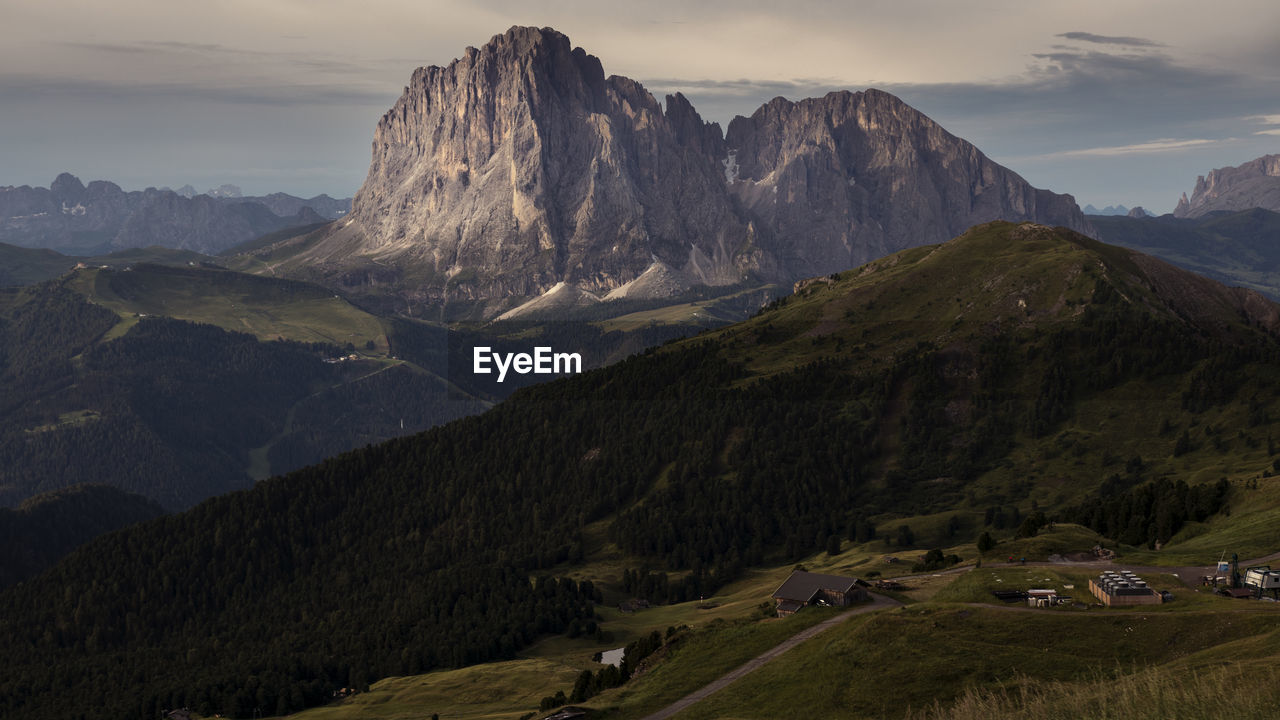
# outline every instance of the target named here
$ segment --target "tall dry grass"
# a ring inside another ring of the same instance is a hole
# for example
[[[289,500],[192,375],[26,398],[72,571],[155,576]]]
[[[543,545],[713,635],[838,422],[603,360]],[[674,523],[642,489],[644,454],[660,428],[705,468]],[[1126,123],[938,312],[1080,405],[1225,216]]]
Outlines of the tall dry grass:
[[[939,703],[909,715],[909,720],[1059,720],[1066,718],[1084,720],[1194,720],[1202,718],[1273,718],[1280,712],[1280,665],[1272,661],[1251,662],[1191,670],[1156,667],[1116,676],[1099,675],[1082,681],[1070,682],[1020,679],[1013,688],[992,689],[972,688],[954,702],[946,705]]]

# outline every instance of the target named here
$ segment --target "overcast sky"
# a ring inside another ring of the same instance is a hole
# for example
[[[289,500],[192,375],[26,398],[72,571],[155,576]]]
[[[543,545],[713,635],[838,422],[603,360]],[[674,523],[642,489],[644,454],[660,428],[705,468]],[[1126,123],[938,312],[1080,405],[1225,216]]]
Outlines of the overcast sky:
[[[450,2],[446,0],[166,0],[0,0],[0,185],[47,185],[63,169],[88,180],[109,179],[125,187],[238,184],[248,193],[353,194],[366,175],[374,126],[419,65],[442,65],[514,24],[555,27],[602,61],[606,72],[636,78],[658,97],[680,89],[706,118],[723,123],[778,95],[798,99],[835,89],[876,87],[893,92],[1036,185],[1075,195],[1082,206],[1121,203],[1167,213],[1200,173],[1280,150],[1280,4],[1274,0],[1100,1],[804,0],[787,4],[746,0],[611,2],[596,0]]]

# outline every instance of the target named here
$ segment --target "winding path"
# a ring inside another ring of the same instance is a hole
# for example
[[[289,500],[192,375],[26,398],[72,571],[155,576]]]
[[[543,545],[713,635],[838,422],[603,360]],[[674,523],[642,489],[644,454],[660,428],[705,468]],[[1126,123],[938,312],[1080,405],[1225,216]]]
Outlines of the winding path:
[[[872,603],[861,605],[815,625],[807,628],[727,674],[664,708],[643,718],[643,720],[665,720],[686,709],[694,704],[731,684],[742,677],[752,672],[803,642],[857,615],[903,605],[898,601],[881,595],[871,594]]]

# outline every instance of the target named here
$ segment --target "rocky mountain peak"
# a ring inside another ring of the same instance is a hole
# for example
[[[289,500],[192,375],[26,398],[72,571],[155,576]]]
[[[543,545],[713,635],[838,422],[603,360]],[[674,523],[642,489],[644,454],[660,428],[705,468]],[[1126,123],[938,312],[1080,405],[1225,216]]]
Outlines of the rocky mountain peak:
[[[515,27],[442,67],[420,67],[376,128],[369,174],[349,214],[277,270],[336,279],[353,292],[405,294],[414,303],[464,300],[496,303],[494,313],[564,282],[600,297],[628,285],[627,298],[641,292],[676,292],[697,284],[726,286],[753,278],[781,282],[846,268],[905,247],[948,239],[978,222],[1001,218],[1089,228],[1072,198],[1035,189],[897,98],[880,90],[844,91],[795,102],[777,97],[746,118],[734,118],[723,136],[719,124],[705,122],[683,94],[669,95],[663,105],[636,80],[605,74],[600,61],[551,28]]]
[[[851,267],[918,243],[925,237],[944,239],[990,219],[1031,219],[1087,232],[1090,228],[1071,197],[1031,188],[1020,176],[990,160],[971,144],[955,136],[893,95],[872,88],[862,92],[841,91],[795,102],[776,97],[749,117],[731,121],[725,141],[739,167],[740,184],[734,186],[740,199],[778,237],[778,251],[788,255],[784,265],[816,276],[840,267]]]
[[[1260,157],[1236,167],[1225,167],[1212,170],[1206,176],[1198,176],[1191,198],[1184,192],[1174,211],[1175,216],[1181,218],[1193,218],[1217,211],[1238,211],[1258,207],[1280,212],[1280,154]]]
[[[551,27],[513,26],[504,33],[495,35],[482,48],[467,47],[463,54],[463,58],[474,58],[487,55],[503,60],[519,62],[523,58],[531,59],[538,58],[563,57],[572,54],[574,49],[568,37]],[[579,55],[586,56],[586,52],[579,49]],[[599,66],[599,61],[595,59],[595,64]]]
[[[706,125],[683,97],[669,99],[667,112],[642,85],[624,77],[606,77],[599,61],[551,29],[514,28],[445,66],[418,69],[399,100],[377,125],[370,173],[327,261],[352,252],[368,257],[414,258],[457,296],[534,295],[566,280],[595,292],[607,292],[639,276],[657,258],[680,268],[690,263],[689,225],[710,240],[734,224],[724,190],[702,207],[678,209],[682,192],[701,199],[714,194],[715,166],[705,156],[719,140],[719,127]],[[698,277],[741,276],[738,270],[724,267],[729,255],[708,248]]]
[[[679,145],[713,158],[723,157],[725,153],[722,129],[718,123],[705,121],[681,92],[666,96],[664,118],[675,140]]]
[[[86,188],[79,178],[67,172],[59,174],[51,184],[50,189],[54,197],[61,201],[73,203],[78,202],[83,198]]]

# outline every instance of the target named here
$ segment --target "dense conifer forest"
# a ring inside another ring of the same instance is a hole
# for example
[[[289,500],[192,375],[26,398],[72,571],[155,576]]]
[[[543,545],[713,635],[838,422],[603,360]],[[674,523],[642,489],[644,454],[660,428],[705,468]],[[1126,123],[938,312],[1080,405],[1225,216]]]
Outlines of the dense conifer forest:
[[[30,498],[15,509],[0,508],[0,590],[34,575],[48,567],[75,548],[101,534],[160,516],[164,512],[157,504],[140,496],[124,492],[109,486],[82,485]]]
[[[267,443],[292,403],[312,392],[313,385],[339,377],[321,361],[321,350],[294,343],[262,343],[250,336],[167,318],[143,318],[119,340],[96,342],[120,320],[115,314],[53,284],[29,291],[32,299],[18,306],[3,329],[5,354],[1,382],[5,388],[0,435],[0,473],[6,486],[0,500],[13,504],[27,496],[85,482],[109,484],[150,497],[170,508],[184,508],[208,496],[247,486],[246,449]]]

